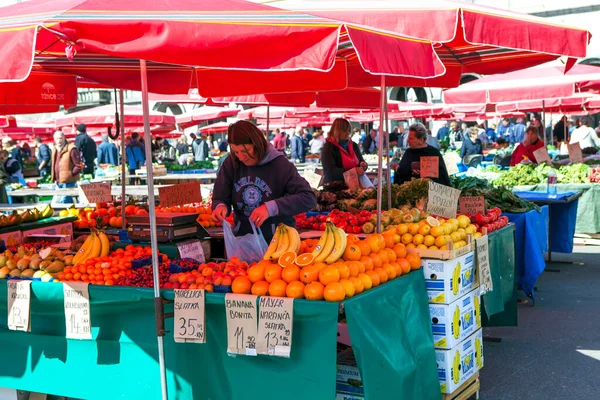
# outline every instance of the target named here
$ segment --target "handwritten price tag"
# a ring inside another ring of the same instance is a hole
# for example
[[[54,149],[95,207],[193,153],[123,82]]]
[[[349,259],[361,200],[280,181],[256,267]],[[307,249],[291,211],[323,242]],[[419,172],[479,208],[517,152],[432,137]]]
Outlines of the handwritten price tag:
[[[540,164],[544,162],[548,163],[552,163],[547,150],[546,147],[541,147],[533,152],[533,156],[534,156],[537,163]]]
[[[258,354],[267,354],[273,356],[285,357],[289,358],[291,352],[293,317],[293,298],[265,297],[260,297],[258,338],[257,349]]]
[[[206,343],[205,326],[205,290],[184,290],[174,289],[174,338],[175,342],[188,343]]]
[[[10,330],[30,332],[30,287],[31,281],[15,281],[9,280],[7,284],[8,288],[8,316],[7,323]]]
[[[64,304],[64,308],[66,324],[66,337],[69,339],[92,339],[90,305],[89,294],[88,287],[89,283],[79,282],[63,282]]]
[[[446,218],[455,218],[457,213],[458,201],[461,191],[453,188],[430,181],[429,180],[428,200],[426,209],[428,213]]]
[[[459,199],[459,214],[470,215],[474,215],[480,213],[485,215],[485,211],[486,205],[484,196],[461,196]]]
[[[257,308],[256,306],[257,296],[227,293],[225,296],[225,305],[228,341],[227,352],[233,354],[240,354],[250,356],[257,356]]]
[[[439,178],[439,158],[434,156],[422,156],[420,159],[420,174],[421,178]]]
[[[206,261],[204,253],[202,246],[201,241],[196,239],[191,239],[177,244],[178,250],[179,250],[180,258],[190,258],[202,263]]]
[[[80,185],[80,201],[85,204],[88,203],[93,203],[112,202],[113,198],[111,192],[112,182],[106,182],[104,183],[93,183]]]
[[[481,236],[483,237],[475,239],[476,247],[477,264],[479,280],[480,284],[480,294],[482,295],[490,291],[493,291],[493,285],[489,260],[489,248],[488,235]]]
[[[583,161],[583,156],[581,148],[578,142],[573,144],[568,144],[568,150],[569,158],[572,162],[577,163],[582,163]]]
[[[356,169],[353,168],[343,173],[344,180],[346,184],[350,190],[360,189],[360,183],[358,174],[356,170]]]
[[[323,177],[313,171],[311,171],[305,170],[303,174],[304,179],[308,182],[311,187],[316,189],[320,187]]]
[[[201,202],[202,200],[199,182],[192,182],[188,183],[180,184],[169,186],[159,188],[159,197],[161,206],[166,207],[181,205],[192,203]]]

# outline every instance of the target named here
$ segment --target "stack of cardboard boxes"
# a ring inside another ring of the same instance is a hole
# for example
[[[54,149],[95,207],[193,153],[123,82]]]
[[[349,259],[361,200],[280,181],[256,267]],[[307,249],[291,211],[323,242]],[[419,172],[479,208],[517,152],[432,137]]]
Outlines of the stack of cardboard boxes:
[[[479,371],[483,366],[481,317],[479,287],[479,283],[476,271],[477,260],[474,251],[449,260],[423,259],[422,264],[430,304],[429,306],[441,392],[447,394],[452,393]]]

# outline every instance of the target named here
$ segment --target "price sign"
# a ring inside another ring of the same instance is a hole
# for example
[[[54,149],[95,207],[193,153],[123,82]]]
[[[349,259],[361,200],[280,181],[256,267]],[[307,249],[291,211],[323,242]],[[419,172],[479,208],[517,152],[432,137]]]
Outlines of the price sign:
[[[482,236],[482,237],[475,239],[476,247],[477,264],[479,281],[480,283],[480,294],[482,295],[490,291],[493,291],[493,285],[491,273],[489,260],[488,237],[487,235]]]
[[[422,156],[420,159],[420,174],[421,178],[439,178],[439,158],[435,156]]]
[[[190,258],[202,263],[206,261],[202,246],[201,241],[196,239],[192,239],[177,244],[178,250],[179,250],[180,258]]]
[[[360,189],[360,183],[358,174],[356,170],[356,169],[353,168],[343,173],[344,180],[346,184],[350,190]]]
[[[457,213],[458,201],[461,191],[429,180],[428,200],[426,209],[428,213],[446,218],[455,218]]]
[[[227,293],[225,296],[225,305],[228,341],[227,349],[228,353],[235,354],[240,354],[250,356],[257,356],[256,344],[257,340],[257,310],[256,306],[257,296],[240,294]]]
[[[485,200],[484,196],[461,196],[459,199],[459,214],[470,215],[474,215],[479,213],[485,215],[486,211],[485,212],[486,207]]]
[[[166,207],[182,205],[192,203],[201,202],[202,200],[200,189],[200,182],[191,182],[189,183],[180,184],[169,186],[159,188],[159,197],[161,206]]]
[[[293,298],[267,297],[260,297],[259,317],[258,324],[258,335],[257,350],[258,354],[267,354],[273,356],[290,357],[292,338],[293,316]]]
[[[79,186],[80,192],[80,201],[85,204],[93,203],[112,202],[113,198],[111,192],[112,182],[106,182],[104,183],[96,183],[84,184]]]
[[[63,282],[64,304],[64,309],[66,324],[66,337],[69,339],[92,339],[91,322],[89,294],[88,287],[89,283],[81,282]]]
[[[320,187],[323,177],[313,171],[305,170],[303,174],[303,176],[307,181],[311,187],[316,189]]]
[[[174,289],[174,338],[175,342],[188,343],[206,343],[205,317],[205,290],[184,290]]]
[[[540,164],[544,162],[548,163],[552,163],[547,150],[546,147],[541,147],[533,152],[533,156],[535,157],[537,163]]]
[[[568,144],[568,150],[569,158],[572,162],[577,163],[582,163],[583,161],[583,157],[581,148],[578,142],[573,144]]]
[[[8,314],[7,325],[10,330],[30,332],[30,287],[31,281],[17,281],[9,280],[7,284],[8,288]]]

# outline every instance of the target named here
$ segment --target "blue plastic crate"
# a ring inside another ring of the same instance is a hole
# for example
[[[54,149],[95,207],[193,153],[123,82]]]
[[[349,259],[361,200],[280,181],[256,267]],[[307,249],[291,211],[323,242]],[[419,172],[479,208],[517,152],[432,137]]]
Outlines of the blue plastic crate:
[[[181,267],[177,262],[178,260],[176,261],[171,261],[169,267],[169,269],[172,274],[177,273],[189,272],[193,270],[197,269],[197,267],[185,268]],[[196,261],[189,258],[186,260],[189,260]],[[200,263],[198,263],[199,267]]]
[[[306,216],[309,217],[313,217],[317,216],[324,215],[326,216],[330,214],[330,212],[306,212]]]
[[[152,256],[148,256],[146,257],[134,259],[131,261],[132,265],[132,269],[135,270],[148,266],[152,266]]]
[[[214,291],[216,293],[232,293],[231,286],[232,285],[226,285],[228,286],[222,285],[213,285]]]

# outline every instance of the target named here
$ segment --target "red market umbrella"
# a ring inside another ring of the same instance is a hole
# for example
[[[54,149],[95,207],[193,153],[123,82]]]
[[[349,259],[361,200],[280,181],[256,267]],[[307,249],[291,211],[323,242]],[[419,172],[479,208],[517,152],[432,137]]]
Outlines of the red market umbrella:
[[[499,112],[539,112],[543,111],[554,113],[567,113],[580,112],[596,108],[595,106],[600,99],[599,95],[591,93],[579,93],[573,96],[539,100],[530,100],[511,102],[505,102],[496,104],[496,110]]]
[[[211,124],[198,129],[203,134],[209,134],[222,133],[227,132],[228,128],[230,125],[230,123],[224,122],[219,122],[212,124]]]
[[[108,105],[88,109],[69,114],[62,117],[57,117],[55,120],[56,127],[70,127],[82,123],[90,127],[103,127],[114,126],[115,122],[115,109],[114,105]],[[134,127],[132,126],[142,127],[144,123],[143,108],[132,106],[125,106],[125,110],[124,115],[120,117],[125,118],[125,127]],[[174,116],[156,111],[151,111],[149,115],[149,121],[151,125],[155,125],[170,126],[170,132],[176,124],[176,120]]]
[[[183,129],[200,124],[202,122],[223,118],[232,117],[236,116],[241,111],[238,109],[234,109],[222,107],[210,106],[206,106],[194,109],[190,112],[175,117],[177,125]]]
[[[572,96],[579,92],[600,90],[600,67],[577,64],[565,74],[563,66],[549,66],[532,68],[500,75],[487,76],[460,86],[460,87],[443,91],[444,100],[447,104],[460,103],[494,103],[529,100],[538,100]]]

